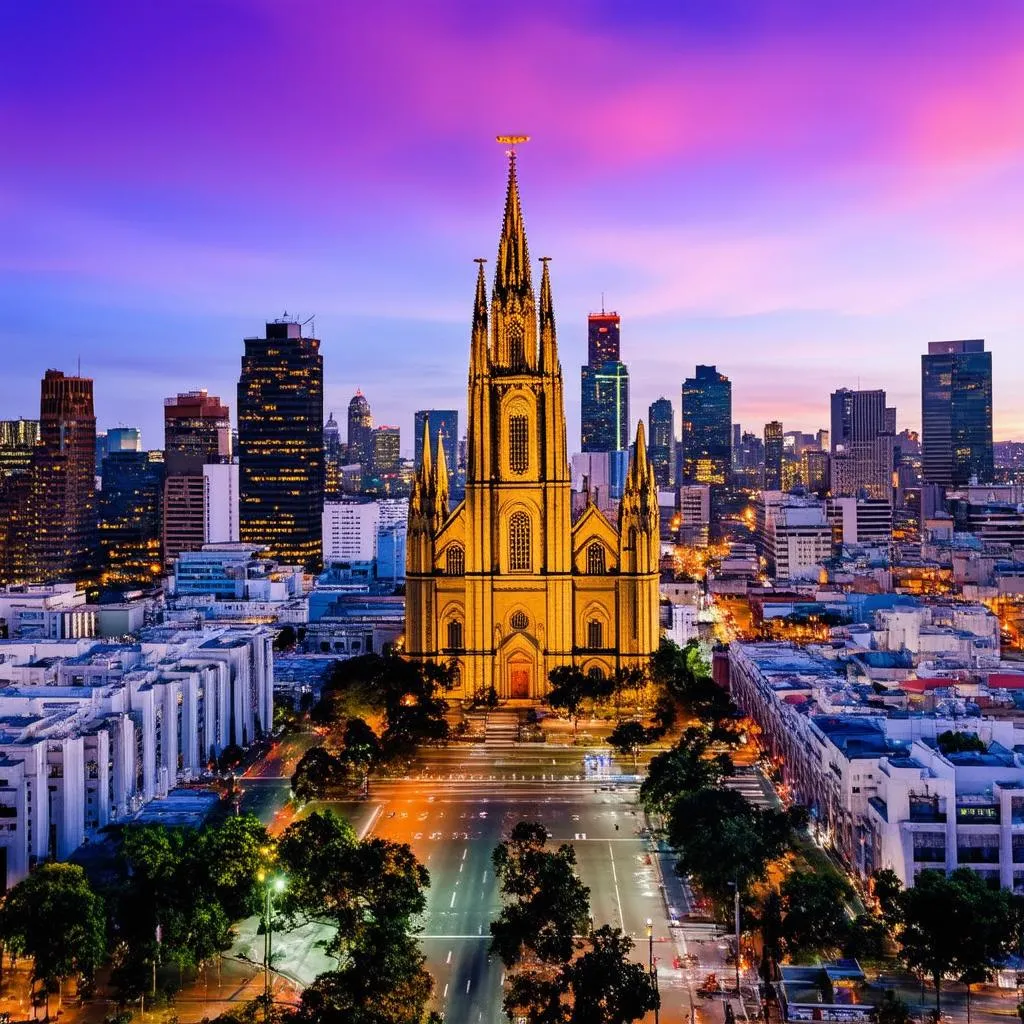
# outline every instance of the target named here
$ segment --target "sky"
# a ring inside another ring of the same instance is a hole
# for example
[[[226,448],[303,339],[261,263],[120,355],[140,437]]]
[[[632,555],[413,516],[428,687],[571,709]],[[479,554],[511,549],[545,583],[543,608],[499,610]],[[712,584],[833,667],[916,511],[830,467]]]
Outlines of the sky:
[[[415,408],[464,408],[475,256],[495,258],[507,165],[496,133],[530,134],[518,161],[530,253],[550,257],[571,442],[578,441],[580,364],[586,359],[586,314],[604,305],[622,315],[622,358],[630,367],[632,420],[663,394],[679,406],[680,383],[700,363],[713,363],[733,380],[733,419],[758,432],[769,418],[808,432],[827,425],[828,393],[840,386],[887,389],[901,428],[920,425],[920,356],[930,340],[984,337],[994,356],[995,437],[1024,439],[1024,3],[987,0],[866,0],[860,3],[732,0],[473,2],[290,0],[49,0],[45,3],[0,4],[0,140],[0,418],[38,415],[38,380],[49,366],[94,377],[99,426],[139,425],[148,447],[161,447],[163,397],[204,386],[234,407],[242,339],[285,312],[312,323],[324,351],[326,407],[340,420],[355,388],[364,390],[377,422],[399,424],[408,452]]]

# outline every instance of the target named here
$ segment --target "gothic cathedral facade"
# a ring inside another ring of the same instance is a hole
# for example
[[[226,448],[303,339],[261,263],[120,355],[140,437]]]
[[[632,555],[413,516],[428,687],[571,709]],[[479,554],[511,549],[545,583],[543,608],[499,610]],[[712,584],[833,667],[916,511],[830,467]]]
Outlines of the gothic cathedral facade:
[[[411,658],[458,664],[457,694],[468,696],[494,688],[501,699],[541,699],[547,690],[550,670],[572,664],[589,673],[609,674],[620,668],[644,667],[659,643],[659,521],[656,486],[641,422],[615,524],[591,503],[573,520],[561,367],[558,356],[548,261],[542,260],[539,308],[535,298],[513,154],[493,288],[488,306],[483,261],[478,261],[468,387],[468,461],[465,500],[450,510],[446,459],[439,440],[435,454],[425,439],[422,462],[414,482],[408,525],[406,600],[406,652]]]

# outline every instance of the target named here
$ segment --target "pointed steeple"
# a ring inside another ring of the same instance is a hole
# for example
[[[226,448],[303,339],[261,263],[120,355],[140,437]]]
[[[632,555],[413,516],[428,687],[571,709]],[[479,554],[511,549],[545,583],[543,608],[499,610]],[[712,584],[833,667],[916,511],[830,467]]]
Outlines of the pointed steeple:
[[[486,374],[488,366],[488,310],[484,264],[486,260],[477,257],[478,270],[471,337],[470,377]]]
[[[422,444],[422,452],[420,472],[423,483],[428,494],[432,492],[433,476],[431,441],[429,435],[429,417],[427,417],[424,426],[424,434]]]
[[[439,529],[447,519],[449,514],[449,481],[446,455],[443,444],[443,435],[439,430],[437,442],[437,452],[433,470],[433,489],[434,503],[433,510],[436,528]]]
[[[543,267],[540,294],[539,322],[540,330],[540,370],[546,373],[556,373],[560,369],[558,361],[555,323],[549,271],[549,257],[541,257]]]
[[[499,245],[494,285],[495,295],[506,296],[513,291],[522,294],[532,293],[532,286],[528,251],[518,189],[515,151],[509,151],[509,171],[503,224]]]

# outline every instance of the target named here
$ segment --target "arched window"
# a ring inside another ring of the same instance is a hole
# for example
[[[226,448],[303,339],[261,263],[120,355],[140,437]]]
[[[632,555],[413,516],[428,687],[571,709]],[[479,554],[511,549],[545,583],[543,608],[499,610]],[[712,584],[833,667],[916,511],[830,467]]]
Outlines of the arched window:
[[[447,628],[447,648],[450,650],[460,651],[464,648],[463,633],[463,626],[460,620],[454,619],[449,621]]]
[[[464,549],[459,545],[452,545],[448,547],[446,557],[446,574],[450,576],[463,576],[465,573],[465,556]]]
[[[589,544],[587,551],[587,570],[588,574],[605,574],[606,570],[604,546],[597,542]]]
[[[509,571],[529,572],[531,568],[531,526],[530,519],[527,513],[523,511],[515,511],[509,519]]]
[[[515,414],[509,418],[509,464],[513,472],[517,474],[525,474],[529,466],[529,429],[527,415]]]
[[[509,342],[509,365],[511,370],[518,371],[525,369],[526,362],[525,357],[525,349],[523,325],[517,320],[510,323],[508,328]]]
[[[512,629],[519,631],[525,630],[528,626],[529,622],[527,615],[521,610],[516,612],[511,616],[510,623]]]
[[[603,625],[599,620],[593,619],[588,622],[587,629],[587,647],[591,649],[601,649],[603,646]]]
[[[587,674],[590,679],[596,680],[600,680],[604,678],[604,674],[602,670],[599,666],[593,666],[588,670]]]

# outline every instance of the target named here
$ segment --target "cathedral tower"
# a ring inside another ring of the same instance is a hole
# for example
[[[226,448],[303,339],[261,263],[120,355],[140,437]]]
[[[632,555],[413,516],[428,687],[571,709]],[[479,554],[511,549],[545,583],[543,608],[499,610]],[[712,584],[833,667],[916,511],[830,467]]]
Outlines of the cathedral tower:
[[[616,529],[594,505],[572,520],[563,391],[548,261],[542,258],[539,306],[535,295],[513,152],[510,157],[504,214],[490,301],[483,261],[479,259],[473,312],[468,390],[468,467],[464,502],[449,512],[446,467],[442,450],[431,460],[427,443],[411,498],[407,555],[407,653],[414,658],[458,661],[461,692],[470,696],[494,687],[501,698],[536,699],[544,695],[550,670],[573,663],[596,674],[644,664],[658,644],[658,511],[656,490],[641,426]]]

